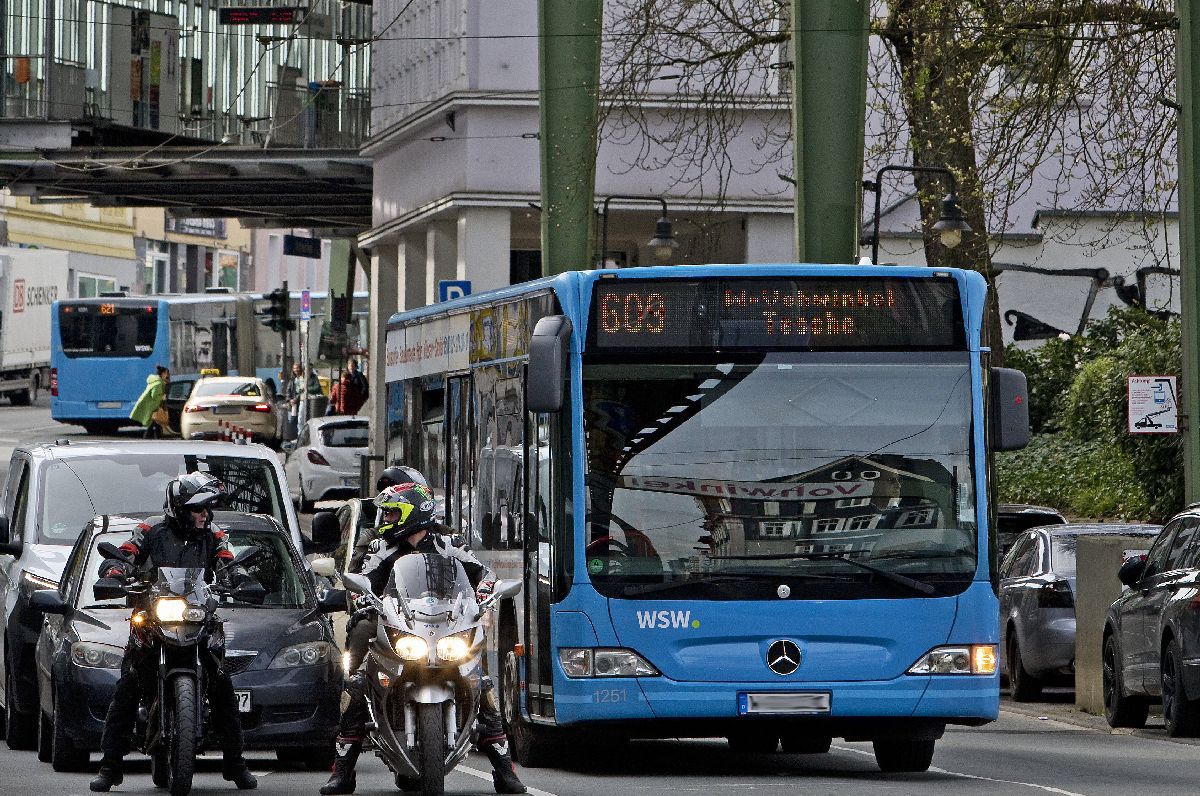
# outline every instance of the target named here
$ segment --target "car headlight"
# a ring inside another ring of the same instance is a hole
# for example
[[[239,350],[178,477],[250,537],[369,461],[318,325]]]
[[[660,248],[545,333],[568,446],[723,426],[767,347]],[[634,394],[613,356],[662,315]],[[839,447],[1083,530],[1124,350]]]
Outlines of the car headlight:
[[[996,673],[998,660],[996,646],[991,644],[977,645],[946,646],[933,649],[924,655],[908,670],[908,674],[921,675],[991,675]]]
[[[471,646],[468,640],[469,632],[464,634],[456,634],[439,639],[435,648],[437,656],[440,660],[447,662],[455,662],[460,661],[468,657],[471,651]]]
[[[188,606],[185,599],[176,597],[165,597],[155,600],[154,607],[155,618],[162,623],[176,623],[184,621],[185,614]]]
[[[71,646],[71,661],[78,666],[89,668],[112,669],[120,669],[124,652],[121,648],[109,645],[87,642],[73,642]]]
[[[332,645],[323,641],[296,644],[288,646],[280,650],[275,656],[268,668],[274,669],[316,665],[329,661],[333,653]]]
[[[661,673],[641,656],[632,650],[620,648],[560,648],[559,653],[560,663],[568,677],[576,678],[597,677],[626,677],[657,676]]]
[[[33,590],[56,589],[60,586],[58,582],[46,577],[38,575],[27,570],[22,573],[22,581],[25,586]]]
[[[394,647],[398,656],[405,660],[414,661],[427,659],[429,650],[429,645],[424,639],[416,636],[404,635],[395,640]]]

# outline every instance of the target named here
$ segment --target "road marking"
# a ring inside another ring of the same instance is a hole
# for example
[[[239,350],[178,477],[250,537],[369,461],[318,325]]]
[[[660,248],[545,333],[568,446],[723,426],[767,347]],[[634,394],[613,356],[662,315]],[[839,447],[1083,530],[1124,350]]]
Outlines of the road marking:
[[[490,772],[483,772],[463,765],[459,765],[453,770],[462,772],[490,783],[492,782],[492,776]],[[528,793],[534,796],[555,796],[557,795],[526,785]]]
[[[1000,779],[951,771],[937,767],[931,766],[928,771],[935,773],[959,777],[972,780],[1026,787],[1064,796],[1084,796],[1086,795],[1051,786],[1034,783]],[[863,750],[838,746],[830,747],[836,750],[874,758],[874,753]]]

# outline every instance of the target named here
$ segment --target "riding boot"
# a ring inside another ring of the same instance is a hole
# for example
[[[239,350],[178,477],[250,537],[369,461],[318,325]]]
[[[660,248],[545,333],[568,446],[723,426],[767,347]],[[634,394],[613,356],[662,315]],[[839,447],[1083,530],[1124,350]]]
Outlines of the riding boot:
[[[510,755],[507,739],[496,741],[484,742],[480,744],[481,750],[486,754],[493,768],[492,777],[495,790],[498,794],[517,794],[526,793],[527,789],[517,776],[513,762]]]
[[[121,761],[102,760],[97,777],[90,782],[89,787],[91,792],[107,792],[113,787],[121,784],[123,778]]]
[[[358,741],[345,742],[339,739],[337,746],[337,753],[330,778],[320,791],[323,796],[330,796],[334,794],[353,794],[356,786],[356,779],[355,766],[361,750],[362,742]]]
[[[233,782],[239,790],[251,790],[257,787],[257,780],[250,771],[244,759],[239,756],[235,758],[226,758],[223,762],[223,779]]]

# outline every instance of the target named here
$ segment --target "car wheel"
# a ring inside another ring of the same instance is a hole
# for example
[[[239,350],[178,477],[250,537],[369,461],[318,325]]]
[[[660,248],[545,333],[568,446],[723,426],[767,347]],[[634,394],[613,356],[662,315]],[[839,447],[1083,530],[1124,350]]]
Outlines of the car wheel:
[[[63,708],[57,690],[53,698],[54,717],[51,721],[51,753],[50,760],[53,770],[60,772],[68,772],[81,771],[87,767],[89,760],[89,753],[85,750],[78,749],[66,731],[64,723],[60,718],[69,715]]]
[[[1106,719],[1111,727],[1139,728],[1145,725],[1149,710],[1148,702],[1143,696],[1125,696],[1115,634],[1110,634],[1105,637],[1102,655],[1102,689]]]
[[[1036,700],[1042,693],[1042,682],[1031,674],[1024,668],[1016,635],[1015,630],[1010,630],[1010,637],[1007,660],[1007,665],[1012,699],[1016,702],[1028,702]]]
[[[1165,727],[1168,735],[1172,737],[1195,737],[1200,731],[1200,701],[1188,699],[1182,677],[1183,670],[1182,659],[1178,644],[1173,638],[1164,650],[1161,658],[1160,673],[1163,713]]]
[[[5,705],[6,741],[11,750],[34,750],[37,745],[37,714],[19,712],[16,708],[15,700],[16,686],[11,659],[6,669],[5,685]]]
[[[889,773],[912,772],[923,772],[929,769],[935,749],[935,740],[915,739],[881,739],[873,742],[873,748],[877,764],[881,771]]]

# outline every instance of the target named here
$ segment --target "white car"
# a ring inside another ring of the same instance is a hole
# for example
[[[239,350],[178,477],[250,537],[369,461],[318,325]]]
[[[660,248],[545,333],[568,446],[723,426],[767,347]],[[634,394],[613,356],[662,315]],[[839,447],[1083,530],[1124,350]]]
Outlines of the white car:
[[[328,416],[308,420],[294,443],[284,443],[283,447],[287,454],[284,467],[292,498],[300,505],[301,511],[312,512],[315,501],[356,497],[360,484],[360,456],[368,454],[369,430],[367,418],[354,416]]]

